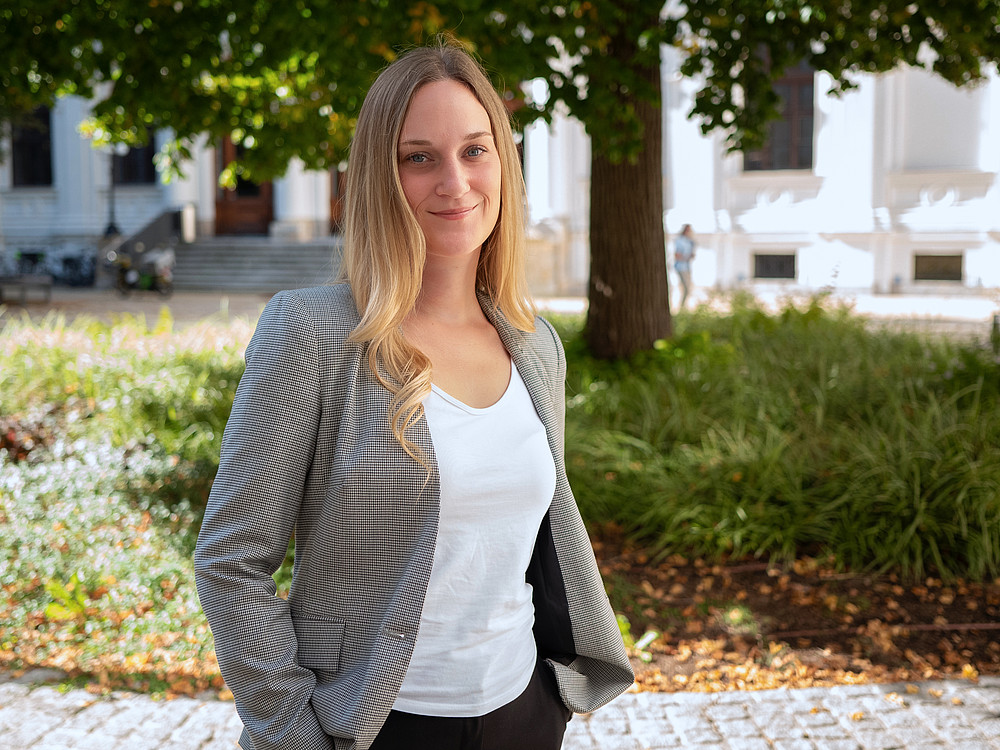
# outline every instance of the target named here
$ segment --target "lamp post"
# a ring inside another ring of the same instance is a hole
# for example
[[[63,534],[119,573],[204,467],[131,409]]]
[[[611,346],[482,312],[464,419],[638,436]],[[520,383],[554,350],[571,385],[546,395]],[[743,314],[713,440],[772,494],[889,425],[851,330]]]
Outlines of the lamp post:
[[[109,204],[108,223],[104,232],[104,236],[109,238],[119,235],[120,231],[116,223],[115,212],[115,156],[124,156],[128,151],[128,145],[117,143],[112,145],[108,148],[109,168]]]

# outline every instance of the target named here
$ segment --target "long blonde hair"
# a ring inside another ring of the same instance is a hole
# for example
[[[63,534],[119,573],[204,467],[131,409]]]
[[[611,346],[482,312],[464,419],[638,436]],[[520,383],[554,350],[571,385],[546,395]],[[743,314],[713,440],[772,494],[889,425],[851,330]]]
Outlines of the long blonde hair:
[[[535,310],[528,293],[524,269],[525,245],[524,219],[525,187],[507,110],[479,63],[453,43],[443,42],[435,46],[412,49],[384,68],[370,89],[359,113],[348,164],[345,203],[344,248],[341,277],[349,283],[361,320],[349,339],[369,343],[368,364],[377,379],[394,394],[389,420],[394,434],[407,453],[425,465],[426,459],[405,432],[423,416],[422,400],[431,389],[431,360],[404,339],[400,326],[415,304],[420,290],[426,253],[425,238],[404,195],[398,171],[398,141],[408,106],[415,92],[426,84],[443,80],[455,80],[470,89],[489,116],[501,166],[501,203],[498,223],[482,247],[477,270],[477,287],[516,329],[533,331]]]

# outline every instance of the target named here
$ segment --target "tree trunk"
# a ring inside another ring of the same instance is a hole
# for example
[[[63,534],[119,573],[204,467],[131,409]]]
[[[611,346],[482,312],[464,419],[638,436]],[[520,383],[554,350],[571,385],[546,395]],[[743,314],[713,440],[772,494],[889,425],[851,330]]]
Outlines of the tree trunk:
[[[643,150],[636,163],[612,163],[595,149],[592,153],[590,199],[590,276],[588,292],[589,306],[585,334],[589,348],[595,356],[608,359],[628,357],[635,352],[652,348],[656,340],[668,337],[673,333],[668,294],[665,237],[663,226],[663,193],[661,151],[661,110],[657,104],[632,99],[628,103],[635,108],[643,123]],[[643,71],[648,80],[660,91],[660,69]]]

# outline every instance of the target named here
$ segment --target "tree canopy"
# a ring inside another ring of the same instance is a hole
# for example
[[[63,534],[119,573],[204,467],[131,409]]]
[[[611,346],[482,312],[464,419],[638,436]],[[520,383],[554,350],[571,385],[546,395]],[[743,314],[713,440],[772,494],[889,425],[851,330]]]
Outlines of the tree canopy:
[[[251,0],[238,4],[216,0],[23,0],[0,8],[0,120],[14,121],[68,93],[95,100],[87,130],[96,142],[141,143],[150,128],[169,128],[174,137],[163,150],[161,168],[181,170],[194,138],[230,139],[242,146],[241,157],[221,179],[233,183],[237,174],[259,181],[280,175],[293,156],[314,168],[325,168],[345,160],[354,121],[367,87],[381,68],[408,46],[424,43],[443,31],[454,35],[482,59],[522,125],[562,109],[582,121],[592,139],[595,164],[607,191],[628,191],[635,180],[650,184],[632,213],[645,231],[633,231],[629,217],[615,217],[625,202],[592,193],[591,264],[604,265],[601,278],[591,278],[589,340],[599,354],[622,357],[670,334],[662,226],[662,190],[631,171],[649,162],[659,174],[660,45],[673,45],[684,53],[680,72],[701,82],[692,113],[705,132],[720,131],[732,151],[760,146],[779,108],[773,82],[800,61],[831,74],[834,94],[852,87],[858,73],[888,71],[901,64],[924,66],[959,86],[981,80],[1000,55],[1000,0],[916,0],[907,4],[870,0],[623,0],[508,0],[502,4],[471,0]],[[526,101],[520,84],[537,77],[546,79],[550,95],[545,102]]]
[[[703,131],[724,130],[731,150],[742,150],[760,145],[767,134],[767,124],[778,116],[779,101],[772,85],[783,72],[803,61],[813,69],[828,72],[834,81],[830,93],[839,94],[855,86],[859,74],[887,72],[901,65],[925,67],[958,86],[983,80],[1000,59],[1000,3],[995,0],[925,0],[909,3],[887,3],[882,0],[698,0],[686,3],[686,11],[673,10],[668,23],[670,37],[685,53],[681,74],[705,81],[696,97],[693,115],[701,119]]]
[[[534,101],[517,114],[521,123],[550,116],[559,101],[582,122],[600,150],[614,161],[639,158],[644,141],[633,103],[656,95],[638,70],[659,64],[660,44],[673,44],[685,53],[681,73],[703,82],[692,112],[706,131],[722,130],[733,150],[760,144],[778,108],[772,81],[801,60],[832,75],[835,93],[851,87],[858,72],[884,72],[904,63],[926,67],[959,86],[982,79],[1000,55],[1000,2],[996,0],[926,0],[893,7],[879,0],[692,0],[686,3],[639,0],[598,0],[561,2],[456,0],[395,2],[387,0],[261,0],[240,4],[211,0],[22,0],[0,9],[0,120],[14,120],[69,93],[95,100],[91,132],[100,141],[140,142],[150,127],[171,128],[184,155],[183,143],[199,135],[230,136],[245,146],[244,167],[261,180],[281,173],[292,155],[319,169],[344,159],[361,98],[377,71],[408,46],[422,44],[440,32],[450,31],[482,58],[500,86],[519,97],[521,81],[545,77],[551,94],[544,106]],[[631,58],[624,63],[607,52],[615,36],[635,40]]]

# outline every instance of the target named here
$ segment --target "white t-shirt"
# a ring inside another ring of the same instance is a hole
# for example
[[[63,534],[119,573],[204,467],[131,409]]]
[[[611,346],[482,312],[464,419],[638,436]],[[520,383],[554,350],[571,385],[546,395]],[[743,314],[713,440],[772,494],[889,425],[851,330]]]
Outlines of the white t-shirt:
[[[509,386],[498,402],[486,408],[472,408],[435,387],[423,402],[441,478],[441,513],[434,561],[414,651],[394,708],[409,713],[440,716],[469,717],[483,715],[512,701],[528,686],[537,656],[532,630],[534,619],[531,586],[524,580],[538,531],[555,491],[555,469],[546,434],[522,380],[512,362]]]

